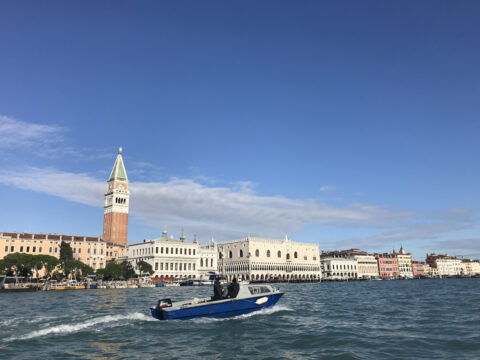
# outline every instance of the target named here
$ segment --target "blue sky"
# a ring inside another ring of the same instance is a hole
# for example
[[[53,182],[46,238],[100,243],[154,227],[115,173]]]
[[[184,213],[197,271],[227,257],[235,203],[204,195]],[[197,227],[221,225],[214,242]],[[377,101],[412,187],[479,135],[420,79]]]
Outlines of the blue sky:
[[[139,2],[111,1],[55,2],[3,1],[0,5],[0,135],[0,231],[22,231],[101,235],[103,194],[118,146],[124,146],[124,157],[132,191],[129,243],[159,235],[164,226],[176,236],[183,227],[188,238],[196,234],[201,241],[230,239],[250,235],[282,238],[286,233],[295,240],[319,243],[322,250],[357,246],[370,251],[382,251],[403,246],[420,260],[428,250],[480,258],[480,199],[478,190],[480,143],[480,92],[479,3],[475,1],[365,1],[255,1],[235,2],[213,1]]]

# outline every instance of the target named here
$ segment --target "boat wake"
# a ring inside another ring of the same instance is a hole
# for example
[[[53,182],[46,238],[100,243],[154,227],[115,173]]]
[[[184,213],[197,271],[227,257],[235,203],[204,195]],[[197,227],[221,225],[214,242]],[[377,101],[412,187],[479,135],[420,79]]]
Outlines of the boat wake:
[[[136,312],[136,313],[121,315],[108,315],[91,319],[83,322],[70,324],[63,324],[40,329],[21,336],[15,336],[2,340],[2,342],[10,342],[18,340],[24,340],[47,336],[52,334],[59,335],[65,335],[81,331],[93,327],[97,328],[102,325],[109,325],[118,326],[118,322],[143,321],[159,321],[144,314]]]
[[[263,315],[267,315],[283,311],[294,311],[290,308],[282,305],[277,305],[268,308],[264,308],[260,310],[245,314],[238,315],[236,316],[219,318],[209,317],[197,318],[191,320],[199,323],[208,322],[222,321],[239,320]]]

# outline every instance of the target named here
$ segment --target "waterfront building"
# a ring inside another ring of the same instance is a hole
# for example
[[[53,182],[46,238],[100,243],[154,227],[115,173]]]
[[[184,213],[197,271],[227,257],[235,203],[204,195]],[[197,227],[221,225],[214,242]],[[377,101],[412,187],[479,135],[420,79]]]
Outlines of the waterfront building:
[[[387,279],[393,279],[398,278],[399,274],[397,259],[396,254],[383,253],[385,254],[374,254],[375,258],[377,259],[379,272],[380,277]]]
[[[480,262],[478,261],[473,261],[469,259],[463,259],[461,264],[462,270],[462,275],[468,276],[472,276],[479,275],[480,273]]]
[[[416,278],[417,278],[425,276],[425,264],[420,262],[414,261],[412,261],[412,265],[413,277]]]
[[[406,253],[403,248],[402,246],[399,251],[399,253],[396,253],[394,249],[393,254],[395,254],[397,258],[398,269],[400,278],[413,278],[412,261],[412,254],[410,253]]]
[[[78,235],[36,234],[9,232],[0,233],[0,260],[8,254],[19,253],[50,255],[59,258],[59,247],[62,241],[71,245],[74,259],[79,260],[92,267],[94,270],[104,268],[107,262],[126,255],[129,198],[130,194],[128,190],[128,180],[121,153],[123,149],[119,148],[118,154],[108,181],[107,191],[105,198],[103,237],[94,237]]]
[[[60,248],[61,241],[68,243],[72,249],[74,259],[79,260],[90,266],[95,270],[104,267],[107,262],[125,254],[127,249],[114,244],[105,242],[99,237],[94,237],[67,235],[48,234],[10,233],[5,232],[0,234],[0,260],[8,254],[19,253],[23,253],[35,255],[49,255],[59,258]]]
[[[340,257],[321,257],[322,280],[353,280],[358,278],[357,260],[356,259]]]
[[[168,237],[165,230],[161,237],[128,246],[128,260],[139,275],[140,272],[138,266],[139,261],[144,261],[150,264],[154,272],[153,276],[161,278],[192,279],[200,279],[205,273],[217,271],[217,248],[216,243],[212,240],[209,244],[201,245],[196,239],[192,242],[187,242],[183,234],[177,240],[172,236]]]
[[[433,253],[429,254],[427,253],[426,257],[426,261],[430,266],[432,268],[436,268],[438,272],[438,276],[442,277],[445,276],[457,276],[462,274],[462,269],[461,260],[454,257],[451,257],[446,254],[440,254],[438,255]]]
[[[344,258],[354,260],[356,260],[357,264],[357,272],[358,278],[363,279],[370,279],[379,277],[378,266],[377,261],[373,255],[369,255],[367,252],[356,249],[348,249],[350,250],[330,251],[322,251],[321,259],[334,258]],[[323,275],[323,273],[324,269],[321,271]]]
[[[425,276],[430,278],[434,278],[438,277],[438,272],[437,268],[433,268],[427,263],[425,263],[424,266],[424,272]]]
[[[222,273],[230,280],[235,277],[240,280],[265,281],[265,280],[294,281],[319,281],[321,276],[319,250],[318,245],[293,241],[285,237],[285,239],[272,239],[251,237],[247,237],[242,239],[222,242],[218,242],[218,271]]]
[[[107,183],[107,191],[105,195],[104,216],[103,233],[102,237],[104,241],[120,246],[127,247],[128,220],[129,202],[130,193],[128,189],[128,179],[122,156],[122,148],[120,147],[113,167]]]

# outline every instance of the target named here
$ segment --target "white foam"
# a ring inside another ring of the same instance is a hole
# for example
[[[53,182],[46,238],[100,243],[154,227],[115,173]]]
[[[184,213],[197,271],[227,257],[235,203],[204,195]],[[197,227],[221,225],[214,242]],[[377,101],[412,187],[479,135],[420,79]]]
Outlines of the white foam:
[[[219,318],[211,317],[195,318],[191,320],[202,323],[203,322],[223,321],[244,319],[256,316],[263,315],[267,315],[282,311],[293,311],[293,309],[287,307],[282,305],[276,305],[272,307],[264,308],[260,310],[245,314],[238,315],[230,317],[225,317]]]
[[[24,317],[11,318],[3,320],[0,321],[0,326],[5,326],[21,324],[26,323],[30,324],[35,323],[41,322],[43,321],[55,319],[55,317],[51,317],[51,316],[47,317],[43,316],[38,316],[40,317],[22,318]]]
[[[84,322],[71,324],[66,324],[49,327],[43,329],[37,330],[25,335],[17,337],[11,337],[4,340],[4,342],[8,342],[16,340],[22,340],[35,338],[55,334],[59,334],[63,335],[72,333],[103,324],[107,324],[112,322],[136,320],[147,321],[159,321],[142,313],[132,313],[134,314],[116,315],[108,315],[88,320]]]

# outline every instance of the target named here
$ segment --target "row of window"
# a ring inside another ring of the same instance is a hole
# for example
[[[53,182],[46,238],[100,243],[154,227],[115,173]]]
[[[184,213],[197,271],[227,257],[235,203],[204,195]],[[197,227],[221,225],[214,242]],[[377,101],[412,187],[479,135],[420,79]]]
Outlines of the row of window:
[[[242,249],[240,249],[239,252],[239,257],[244,257],[244,253]],[[258,257],[260,256],[260,252],[259,249],[256,249],[255,252],[255,256]],[[281,259],[282,255],[281,251],[278,251],[277,253],[277,257]],[[267,257],[271,257],[271,253],[270,250],[267,250],[266,255]],[[286,259],[289,260],[290,260],[291,257],[289,252],[286,255]],[[231,251],[229,251],[229,258],[233,258],[233,252]],[[297,259],[298,257],[298,253],[296,252],[294,252],[294,258]],[[304,260],[307,260],[307,256],[304,256]],[[315,257],[314,255],[313,260],[316,261],[316,256]],[[222,253],[220,253],[220,258],[222,258]]]
[[[74,254],[77,253],[77,248],[74,248],[72,249]],[[93,254],[96,255],[97,253],[97,249],[93,249]],[[102,256],[104,252],[103,249],[100,249],[100,253]],[[87,250],[88,255],[89,254],[91,253],[90,248],[87,249]],[[81,248],[78,248],[78,252],[80,255],[81,251]],[[108,251],[107,254],[108,256]],[[110,254],[112,254],[111,252]]]
[[[18,252],[23,253],[25,248],[25,252],[28,253],[31,251],[32,253],[36,253],[37,247],[35,246],[29,247],[31,246],[20,246],[20,251]],[[49,253],[57,253],[58,251],[58,247],[49,247]],[[81,248],[73,248],[72,250],[74,254],[78,253],[79,255],[81,252]],[[10,246],[10,252],[15,252],[15,246]],[[5,246],[5,252],[9,252],[9,245]],[[42,246],[38,247],[38,252],[41,253],[42,251]],[[93,249],[93,254],[96,255],[97,253],[97,249]],[[103,249],[100,249],[100,254],[103,255]],[[91,248],[87,249],[87,253],[90,254],[90,249]],[[113,256],[113,252],[110,252],[110,256]],[[107,254],[108,256],[108,251]]]
[[[332,273],[328,272],[325,274],[324,275],[328,277],[332,276],[347,277],[357,277],[357,274],[352,272],[336,272]]]
[[[318,266],[301,266],[279,265],[251,265],[250,268],[251,271],[284,271],[288,272],[295,271],[318,271],[320,270]],[[230,265],[224,266],[226,272],[230,273],[231,272],[236,272],[249,271],[249,267],[245,263],[240,265]],[[222,266],[219,266],[219,271],[221,272],[223,271]]]
[[[29,253],[30,251],[31,249],[32,251],[30,252],[34,253],[36,252],[37,248],[36,246],[30,247],[31,246],[26,246],[25,248],[25,252]],[[11,246],[10,248],[10,252],[15,252],[15,246]],[[19,252],[22,253],[24,252],[24,246],[20,246],[20,248]],[[5,246],[5,252],[9,252],[9,250],[8,246]],[[38,252],[42,253],[42,247],[38,247]],[[55,253],[59,252],[58,251],[58,248],[56,247],[54,248],[53,248]],[[49,248],[49,253],[52,253],[52,247]]]
[[[356,265],[342,264],[344,265],[339,264],[341,265],[335,264],[337,265],[327,265],[327,270],[357,270],[357,269]],[[342,267],[343,265],[343,269]]]
[[[155,262],[155,271],[171,270],[171,271],[175,270],[176,271],[195,271],[196,265],[195,263],[166,263],[160,262],[162,263]]]
[[[155,246],[155,254],[159,254],[159,250],[161,255],[162,254],[169,254],[169,250],[170,254],[183,255],[195,255],[196,253],[195,249],[180,248],[176,248],[160,247],[159,249],[158,245],[156,248]],[[136,256],[152,254],[152,248],[143,248],[141,249],[133,250],[133,256]]]
[[[115,203],[120,204],[126,204],[126,199],[124,198],[115,198]]]
[[[23,239],[19,239],[22,243],[26,241],[28,242],[33,241],[33,243],[37,243],[37,241],[41,244],[43,244],[44,241],[47,242],[48,240],[41,240]],[[85,241],[75,241],[71,242],[71,240],[62,240],[66,243],[77,245],[77,243],[82,243]],[[49,243],[52,244],[55,242],[51,240],[50,239]],[[15,242],[15,239],[11,239],[12,244],[13,243]],[[94,242],[93,245],[99,244],[98,243],[98,242]],[[7,242],[11,241],[8,239],[5,241]],[[59,240],[56,240],[55,243],[59,242]],[[89,245],[92,245],[91,241],[90,243],[89,241]]]
[[[205,262],[203,258],[200,258],[200,267],[204,267],[204,263],[206,268],[207,266],[208,268],[208,262],[209,262],[207,258],[206,257]],[[210,260],[210,267],[213,267],[214,266],[214,262],[213,258],[211,259]]]

